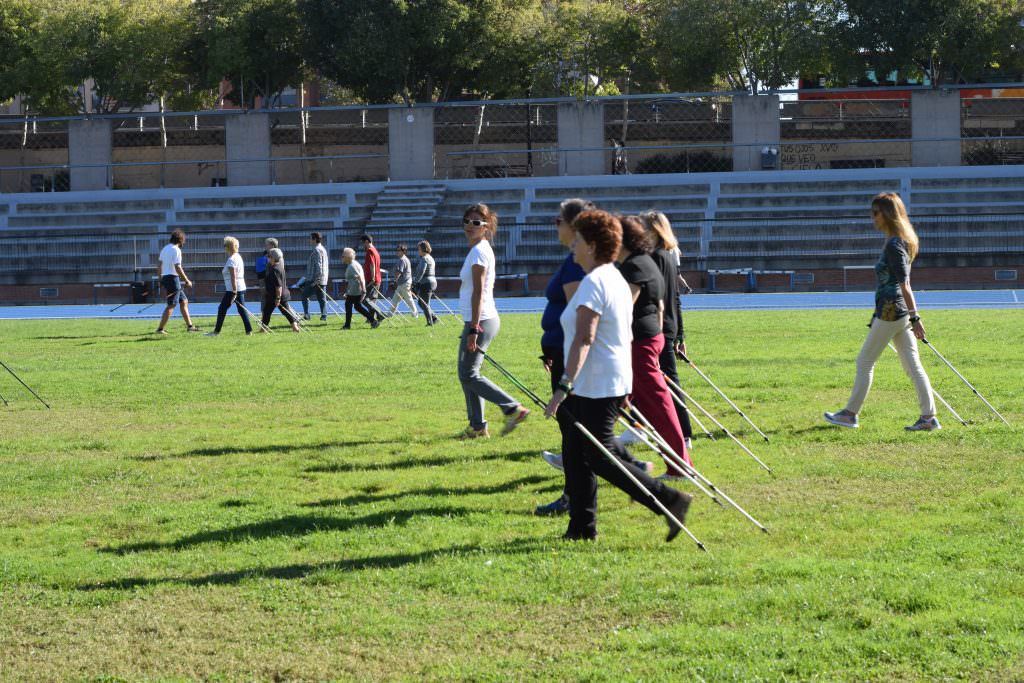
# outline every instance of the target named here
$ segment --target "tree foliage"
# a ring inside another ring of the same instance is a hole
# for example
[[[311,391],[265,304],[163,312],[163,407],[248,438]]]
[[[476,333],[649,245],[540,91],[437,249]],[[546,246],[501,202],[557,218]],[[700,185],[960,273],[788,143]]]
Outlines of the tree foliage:
[[[1024,72],[1024,3],[1018,0],[559,0],[0,0],[0,100],[20,94],[34,112],[73,113],[86,109],[84,81],[93,82],[99,110],[131,109],[165,98],[173,108],[209,106],[224,79],[232,83],[228,99],[245,106],[272,105],[281,90],[316,75],[360,101],[410,103],[474,97],[587,96],[632,91],[660,92],[728,88],[757,92],[786,86],[800,73],[824,74],[841,86],[872,70],[883,79],[895,71],[897,79],[928,77],[933,84],[984,80],[999,72],[1014,79]]]

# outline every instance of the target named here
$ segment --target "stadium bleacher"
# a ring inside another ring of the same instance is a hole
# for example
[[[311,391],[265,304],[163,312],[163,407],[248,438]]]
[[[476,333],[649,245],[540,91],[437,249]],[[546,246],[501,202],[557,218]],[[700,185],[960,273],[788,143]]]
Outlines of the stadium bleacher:
[[[608,210],[631,214],[655,207],[668,215],[679,237],[687,270],[740,269],[836,270],[876,259],[880,240],[867,215],[870,198],[879,191],[898,191],[905,198],[924,245],[917,268],[1017,267],[1024,259],[1024,167],[1002,166],[692,174],[481,179],[422,182],[363,183],[7,195],[0,202],[0,281],[11,284],[125,281],[137,270],[149,274],[169,231],[179,227],[188,233],[188,262],[213,280],[222,263],[221,238],[228,233],[239,237],[246,262],[254,261],[268,235],[279,239],[294,266],[304,262],[310,230],[324,233],[334,261],[343,246],[358,247],[358,236],[369,230],[388,268],[397,244],[431,240],[441,275],[456,273],[462,258],[461,216],[466,205],[483,201],[499,213],[502,222],[495,245],[502,272],[549,274],[564,254],[550,223],[562,198],[582,195]],[[990,281],[963,284],[996,286]]]

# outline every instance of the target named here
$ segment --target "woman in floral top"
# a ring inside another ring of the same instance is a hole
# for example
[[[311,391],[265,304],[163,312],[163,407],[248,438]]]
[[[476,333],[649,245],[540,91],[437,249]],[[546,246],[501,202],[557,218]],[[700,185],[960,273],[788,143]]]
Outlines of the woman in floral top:
[[[914,424],[905,428],[910,431],[930,431],[942,428],[935,416],[935,404],[928,377],[920,362],[916,339],[925,339],[925,330],[918,315],[915,299],[910,283],[911,264],[918,252],[918,238],[901,199],[896,193],[881,193],[872,200],[871,210],[875,228],[887,235],[884,251],[875,266],[877,282],[874,311],[869,332],[856,362],[857,370],[855,383],[846,407],[838,412],[823,414],[827,422],[838,426],[855,428],[859,426],[858,415],[871,386],[874,365],[890,341],[898,352],[903,368],[914,384],[920,405],[920,417]]]

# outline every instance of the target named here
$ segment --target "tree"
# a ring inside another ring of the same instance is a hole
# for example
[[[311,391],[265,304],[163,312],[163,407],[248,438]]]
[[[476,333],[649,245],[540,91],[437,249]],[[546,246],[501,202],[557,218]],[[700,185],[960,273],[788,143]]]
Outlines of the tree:
[[[724,85],[731,88],[755,92],[783,87],[794,80],[801,71],[818,70],[825,56],[825,37],[834,20],[835,8],[830,2],[807,0],[720,0],[710,3],[699,0],[655,0],[652,10],[660,18],[653,36],[658,70],[668,87],[675,90],[704,89]]]
[[[225,79],[231,82],[232,90],[225,97],[232,102],[250,108],[255,107],[256,99],[261,97],[265,107],[269,106],[285,87],[298,85],[304,78],[304,64],[301,51],[302,28],[295,0],[193,0],[190,19],[192,30],[186,49],[186,60],[202,87],[215,88]]]
[[[839,75],[848,79],[858,77],[867,69],[873,69],[881,80],[895,71],[898,79],[927,77],[935,87],[947,82],[969,82],[985,79],[994,67],[1020,71],[1024,66],[1021,57],[1024,46],[1024,6],[1017,0],[906,0],[900,3],[877,0],[846,0],[837,52],[848,57],[837,61]]]
[[[529,70],[529,62],[513,51],[522,46],[518,32],[522,27],[520,12],[528,12],[532,3],[525,0],[379,0],[373,3],[362,0],[298,0],[299,11],[306,31],[306,59],[313,70],[352,90],[360,97],[372,102],[445,100],[457,96],[464,90],[476,91],[480,84],[493,91],[510,92],[521,86]]]

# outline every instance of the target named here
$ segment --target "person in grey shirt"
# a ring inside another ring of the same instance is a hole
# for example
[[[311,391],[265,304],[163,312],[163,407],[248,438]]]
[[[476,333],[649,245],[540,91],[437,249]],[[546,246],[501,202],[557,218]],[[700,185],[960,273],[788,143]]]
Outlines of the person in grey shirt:
[[[326,322],[326,288],[328,280],[328,254],[322,243],[322,235],[318,232],[312,232],[310,238],[313,248],[309,257],[305,276],[297,282],[296,287],[302,288],[302,296],[303,318],[309,321],[309,300],[314,295],[319,303],[321,313],[320,320]]]
[[[345,313],[345,323],[342,329],[351,329],[352,310],[354,308],[364,316],[373,328],[379,327],[380,322],[375,313],[368,309],[364,301],[366,293],[366,284],[361,265],[355,262],[355,251],[350,248],[345,248],[342,253],[342,260],[346,268],[345,272],[346,288]]]
[[[414,290],[423,307],[428,326],[432,326],[438,320],[430,308],[430,302],[437,285],[434,260],[431,254],[432,248],[428,241],[424,240],[418,243],[419,259],[413,281]]]
[[[400,301],[405,302],[409,308],[414,318],[418,317],[419,312],[414,299],[410,292],[412,281],[412,268],[407,253],[407,248],[405,244],[398,244],[397,249],[398,263],[395,269],[395,292],[391,301],[391,307],[397,313],[397,307]]]

